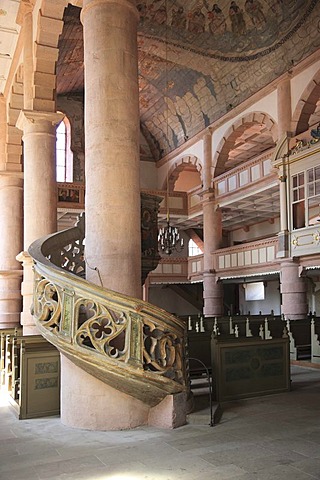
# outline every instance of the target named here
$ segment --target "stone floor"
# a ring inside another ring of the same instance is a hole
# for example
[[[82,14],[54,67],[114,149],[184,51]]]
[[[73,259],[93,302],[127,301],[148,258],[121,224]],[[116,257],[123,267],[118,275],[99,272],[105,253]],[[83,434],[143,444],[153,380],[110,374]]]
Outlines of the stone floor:
[[[295,365],[292,369],[292,392],[237,402],[228,405],[224,410],[220,425],[209,427],[209,412],[205,397],[198,397],[195,412],[190,416],[188,425],[172,431],[146,427],[123,432],[93,432],[68,428],[61,424],[59,418],[50,418],[19,421],[6,404],[0,405],[0,480],[32,480],[49,479],[88,480],[176,480],[180,479],[197,480],[255,480],[303,480],[320,479],[320,369],[307,368]]]

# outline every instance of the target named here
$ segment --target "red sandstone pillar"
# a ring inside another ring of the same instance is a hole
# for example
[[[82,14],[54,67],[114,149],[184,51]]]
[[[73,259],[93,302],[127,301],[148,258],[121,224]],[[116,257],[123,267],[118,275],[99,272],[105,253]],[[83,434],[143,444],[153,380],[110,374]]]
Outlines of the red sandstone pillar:
[[[292,118],[291,95],[291,75],[287,74],[277,85],[277,98],[278,120],[278,142],[283,142],[284,138],[290,134],[292,130]],[[278,258],[284,258],[288,256],[288,212],[287,189],[287,179],[285,159],[283,157],[282,165],[278,166],[280,170],[279,175],[280,185],[279,183],[280,195],[280,231],[278,235]]]
[[[204,190],[203,195],[203,222],[204,244],[204,265],[203,280],[204,316],[219,316],[223,315],[223,285],[218,280],[214,270],[213,259],[213,252],[221,247],[222,237],[222,223],[221,212],[217,207],[213,190],[211,189],[212,181],[212,174],[211,170],[212,160],[212,136],[210,131],[204,137],[204,171],[203,186]]]
[[[86,170],[86,257],[90,266],[98,269],[104,287],[135,297],[141,297],[141,262],[139,148],[139,114],[137,28],[139,17],[134,0],[85,0],[81,16],[84,29],[85,94]],[[96,271],[87,269],[87,277],[90,281],[100,284]]]
[[[23,131],[24,154],[24,251],[17,258],[23,262],[24,276],[22,287],[23,301],[23,311],[21,317],[21,322],[23,326],[23,333],[26,335],[38,333],[31,314],[30,309],[32,303],[33,285],[32,261],[27,251],[31,243],[41,237],[57,231],[57,204],[56,181],[56,134],[55,127],[62,119],[64,115],[56,113],[29,111],[21,111],[16,126]]]
[[[277,98],[278,120],[278,140],[282,139],[283,135],[290,133],[292,130],[292,118],[291,95],[291,75],[288,74],[278,83],[277,88]]]
[[[21,251],[22,245],[22,208],[23,178],[22,174],[19,170],[20,165],[8,165],[7,161],[6,146],[7,125],[6,118],[6,107],[5,100],[0,98],[0,224],[1,228],[0,243],[0,328],[17,327],[20,323],[21,301],[21,287],[22,271],[20,263],[16,259],[16,255]],[[12,172],[12,167],[18,170]]]
[[[281,283],[282,305],[282,314],[288,319],[292,320],[305,318],[308,312],[308,308],[306,292],[307,287],[305,279],[299,275],[299,264],[292,260],[289,259],[281,263]]]

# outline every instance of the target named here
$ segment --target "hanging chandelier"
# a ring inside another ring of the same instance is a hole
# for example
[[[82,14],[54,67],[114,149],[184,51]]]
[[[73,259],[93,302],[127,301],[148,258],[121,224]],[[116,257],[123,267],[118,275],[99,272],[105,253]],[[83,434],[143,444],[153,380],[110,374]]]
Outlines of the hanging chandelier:
[[[159,248],[161,252],[167,255],[171,255],[174,251],[178,253],[183,250],[184,243],[183,238],[180,237],[179,228],[170,225],[170,220],[169,211],[168,209],[167,216],[167,226],[159,228],[158,241]]]

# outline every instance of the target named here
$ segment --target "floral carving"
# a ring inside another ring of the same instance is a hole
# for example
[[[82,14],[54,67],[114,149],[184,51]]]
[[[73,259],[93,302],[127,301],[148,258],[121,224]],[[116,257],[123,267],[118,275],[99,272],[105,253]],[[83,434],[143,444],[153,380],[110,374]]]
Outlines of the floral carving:
[[[177,334],[172,331],[170,331],[164,326],[157,326],[149,320],[144,319],[144,326],[143,330],[144,336],[144,348],[143,352],[144,360],[144,369],[160,373],[165,376],[180,383],[183,383],[183,363],[182,359],[183,349],[183,340]]]

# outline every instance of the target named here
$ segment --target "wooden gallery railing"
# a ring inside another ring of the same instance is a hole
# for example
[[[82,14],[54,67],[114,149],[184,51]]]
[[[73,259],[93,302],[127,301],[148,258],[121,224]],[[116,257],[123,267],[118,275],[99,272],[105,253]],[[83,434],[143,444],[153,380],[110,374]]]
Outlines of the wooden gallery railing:
[[[83,214],[75,227],[34,242],[28,251],[34,260],[35,278],[33,316],[41,334],[75,364],[107,384],[152,406],[160,402],[166,395],[186,391],[185,347],[186,329],[183,321],[150,304],[92,284],[82,278],[85,270],[84,253],[84,216]]]

